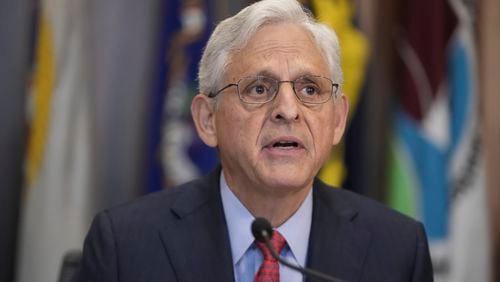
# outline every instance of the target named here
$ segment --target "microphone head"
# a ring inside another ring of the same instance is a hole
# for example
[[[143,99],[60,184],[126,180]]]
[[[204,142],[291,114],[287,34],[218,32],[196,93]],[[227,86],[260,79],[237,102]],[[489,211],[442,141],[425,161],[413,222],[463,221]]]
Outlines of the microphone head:
[[[273,234],[273,230],[271,225],[267,219],[263,218],[256,218],[252,223],[251,227],[252,233],[254,237],[257,241],[264,242],[271,239]]]

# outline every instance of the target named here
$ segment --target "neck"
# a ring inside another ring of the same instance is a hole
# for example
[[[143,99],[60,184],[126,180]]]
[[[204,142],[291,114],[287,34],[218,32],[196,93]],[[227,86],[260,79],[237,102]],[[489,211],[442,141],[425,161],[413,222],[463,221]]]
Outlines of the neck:
[[[264,217],[270,222],[273,227],[278,227],[288,220],[299,208],[312,188],[312,182],[306,187],[295,189],[287,189],[272,187],[266,187],[263,189],[255,189],[256,185],[245,185],[236,182],[226,175],[225,176],[226,182],[231,190],[242,203],[250,212],[255,217]],[[256,187],[262,187],[262,184]]]

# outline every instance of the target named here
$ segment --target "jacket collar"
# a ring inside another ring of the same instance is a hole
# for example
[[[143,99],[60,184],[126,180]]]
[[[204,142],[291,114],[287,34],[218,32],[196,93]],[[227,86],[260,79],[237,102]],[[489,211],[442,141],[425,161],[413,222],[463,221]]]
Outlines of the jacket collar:
[[[356,219],[360,211],[347,201],[338,189],[330,187],[316,179],[313,186],[313,216],[309,246],[308,263],[308,267],[333,276],[346,281],[358,281],[362,266],[370,241],[370,233],[365,229],[357,224]]]
[[[160,235],[164,246],[180,281],[234,281],[234,277],[228,232],[223,209],[219,186],[220,167],[208,175],[195,181],[177,188],[178,197],[171,207],[173,220],[161,230]],[[313,214],[308,254],[308,267],[331,275],[346,281],[357,281],[370,243],[370,233],[365,229],[357,224],[356,218],[359,211],[343,197],[340,192],[316,179],[313,185]]]
[[[228,233],[222,206],[219,188],[219,181],[220,167],[207,176],[177,188],[175,193],[179,193],[175,202],[171,207],[172,217],[160,232],[162,241],[179,281],[233,281],[234,278]]]

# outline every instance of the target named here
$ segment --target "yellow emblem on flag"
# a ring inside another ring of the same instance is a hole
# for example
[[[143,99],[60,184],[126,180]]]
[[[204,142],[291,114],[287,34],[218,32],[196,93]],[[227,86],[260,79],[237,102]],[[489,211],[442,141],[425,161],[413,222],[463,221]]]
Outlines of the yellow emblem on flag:
[[[52,96],[55,78],[55,69],[53,39],[50,24],[44,12],[42,12],[40,16],[37,38],[35,61],[33,73],[33,79],[29,98],[30,100],[30,125],[27,152],[26,161],[26,183],[25,187],[32,187],[32,184],[38,176],[44,152],[50,117]]]
[[[312,7],[318,20],[336,31],[341,47],[341,65],[344,75],[344,83],[340,89],[347,96],[350,106],[350,112],[349,117],[351,117],[355,111],[359,98],[362,85],[364,80],[369,51],[368,41],[360,31],[352,24],[352,20],[354,9],[352,1],[346,0],[311,0]],[[343,162],[344,147],[343,142],[333,150],[330,157],[321,170],[319,176],[323,181],[330,185],[339,186],[341,185],[347,173],[346,168]]]

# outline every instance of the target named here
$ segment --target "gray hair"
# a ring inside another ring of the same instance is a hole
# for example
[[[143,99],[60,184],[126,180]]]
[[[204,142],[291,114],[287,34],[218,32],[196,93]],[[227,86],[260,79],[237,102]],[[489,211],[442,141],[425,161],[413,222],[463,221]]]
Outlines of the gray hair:
[[[234,16],[227,19],[218,24],[211,36],[206,46],[200,62],[198,76],[200,92],[204,94],[215,93],[220,86],[221,80],[225,74],[225,70],[233,52],[244,47],[252,36],[262,27],[266,25],[280,23],[289,23],[298,25],[304,27],[312,36],[320,52],[326,60],[332,80],[341,86],[343,79],[342,71],[340,65],[340,49],[337,37],[334,31],[323,24],[316,22],[309,11],[304,9],[296,0],[264,0],[246,7]]]

